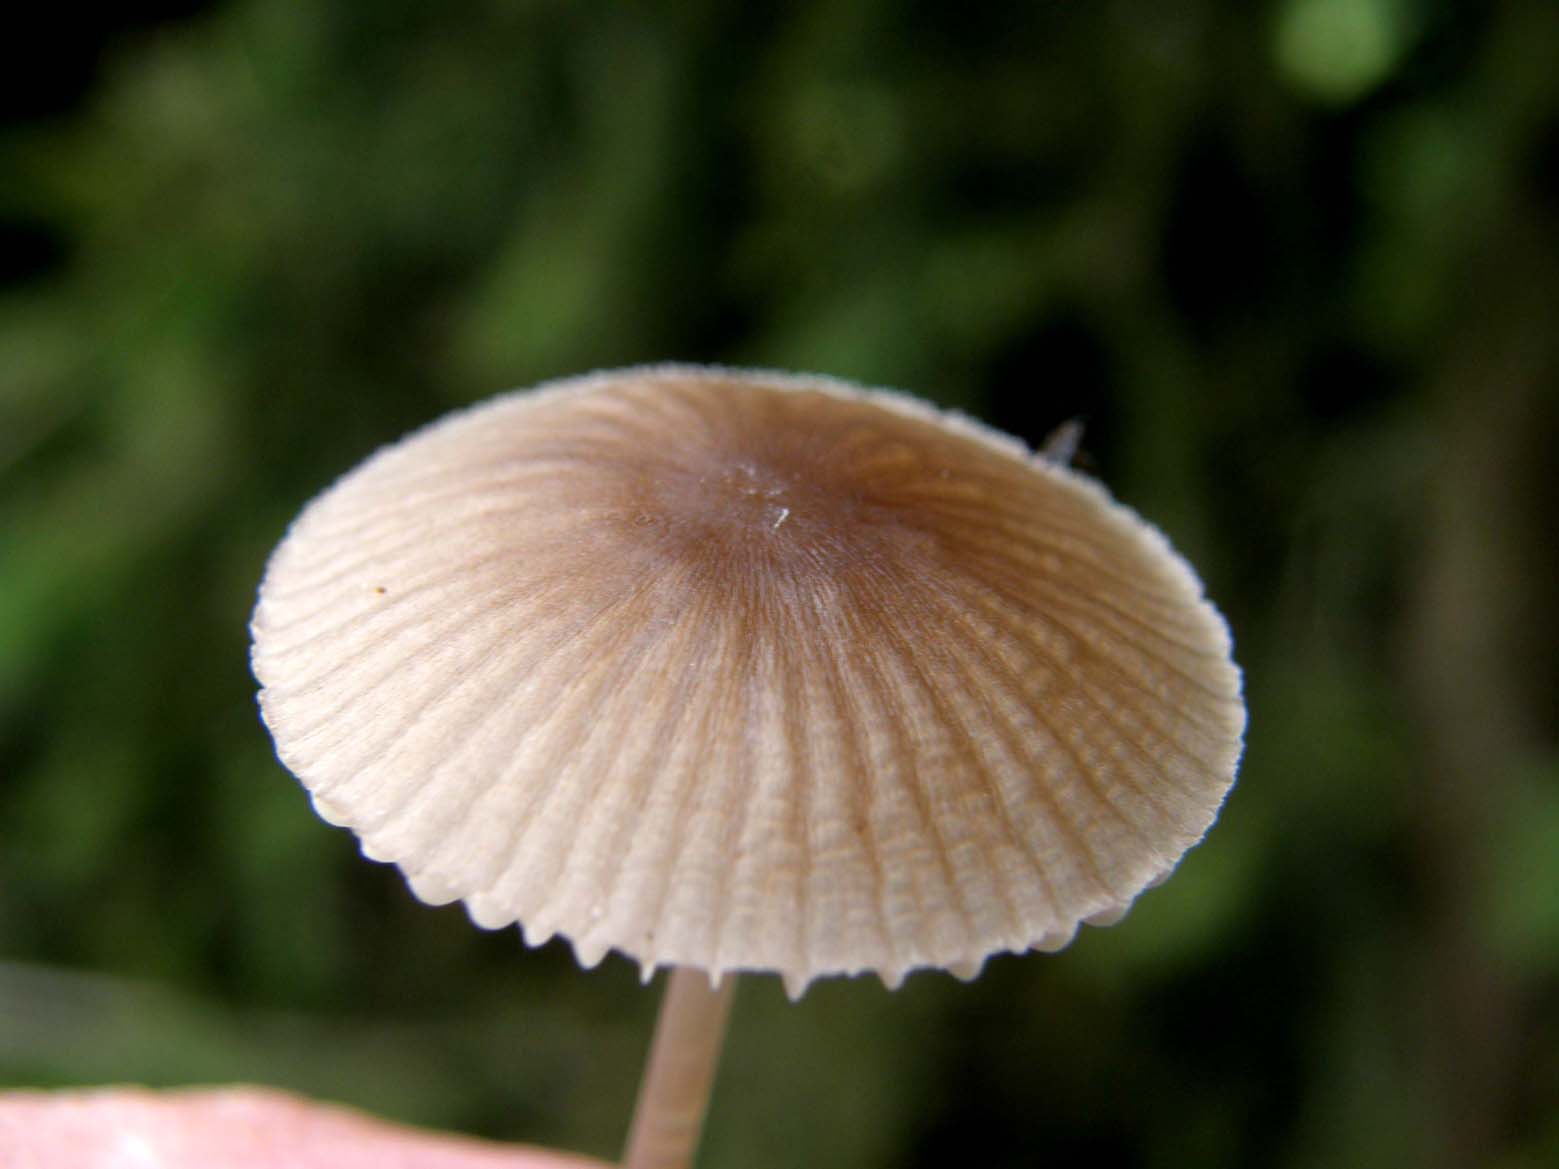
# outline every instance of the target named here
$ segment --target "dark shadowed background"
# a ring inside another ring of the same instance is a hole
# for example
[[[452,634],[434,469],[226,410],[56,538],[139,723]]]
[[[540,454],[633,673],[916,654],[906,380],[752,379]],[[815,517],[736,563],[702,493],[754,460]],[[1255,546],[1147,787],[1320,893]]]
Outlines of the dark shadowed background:
[[[770,978],[743,987],[708,1133],[705,1166],[1486,1166],[1531,1169],[1559,1164],[1559,749],[1556,745],[1559,375],[1559,7],[1546,0],[1290,0],[588,4],[163,0],[94,25],[65,5],[4,47],[0,193],[0,1084],[267,1081],[424,1123],[614,1155],[624,1134],[655,999],[621,958],[583,974],[560,943],[527,952],[514,930],[479,933],[458,907],[430,910],[312,813],[256,719],[245,626],[265,556],[304,501],[377,446],[444,411],[514,386],[600,367],[676,358],[816,371],[912,390],[1037,442],[1066,418],[1086,421],[1082,463],[1177,542],[1231,622],[1251,701],[1247,761],[1220,823],[1172,879],[1111,930],[1087,930],[1064,955],[995,959],[975,986],[924,973],[891,996],[873,981],[820,983],[795,1007]]]

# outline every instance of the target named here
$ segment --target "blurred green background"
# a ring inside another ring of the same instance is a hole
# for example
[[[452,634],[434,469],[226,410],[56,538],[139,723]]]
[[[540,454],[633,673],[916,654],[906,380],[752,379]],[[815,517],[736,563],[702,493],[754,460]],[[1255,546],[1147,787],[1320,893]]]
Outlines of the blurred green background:
[[[377,446],[448,409],[545,377],[671,358],[818,371],[912,390],[1036,441],[1065,419],[1086,421],[1083,462],[1186,552],[1233,626],[1251,705],[1247,761],[1220,823],[1174,878],[1111,930],[1089,930],[1063,955],[997,958],[973,987],[924,973],[891,996],[873,981],[821,983],[793,1007],[770,978],[743,987],[708,1132],[704,1166],[1559,1166],[1559,749],[1556,743],[1559,384],[1559,6],[1545,0],[1288,0],[594,4],[169,0],[125,6],[107,26],[64,6],[6,49],[0,152],[0,1084],[267,1082],[426,1123],[616,1155],[655,1005],[622,959],[582,974],[558,942],[537,951],[412,900],[400,879],[315,818],[256,719],[245,625],[265,556],[304,501]]]

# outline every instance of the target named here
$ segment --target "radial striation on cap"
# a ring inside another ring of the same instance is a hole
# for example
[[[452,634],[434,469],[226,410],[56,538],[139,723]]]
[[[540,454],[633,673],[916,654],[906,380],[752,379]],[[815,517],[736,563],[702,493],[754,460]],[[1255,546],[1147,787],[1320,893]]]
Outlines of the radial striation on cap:
[[[368,857],[397,864],[425,901],[462,900],[480,926],[519,923],[532,945],[562,933],[588,966],[613,947],[642,964],[780,972],[794,995],[816,976],[873,971],[893,986],[912,968],[944,967],[968,977],[991,953],[1065,946],[1081,921],[1112,922],[1206,832],[1236,775],[1245,715],[1227,630],[1191,570],[1159,533],[1089,480],[976,423],[889,392],[778,374],[667,365],[594,375],[500,397],[445,419],[379,452],[308,505],[269,562],[252,626],[261,708],[283,762],[302,780],[321,816],[356,832]]]

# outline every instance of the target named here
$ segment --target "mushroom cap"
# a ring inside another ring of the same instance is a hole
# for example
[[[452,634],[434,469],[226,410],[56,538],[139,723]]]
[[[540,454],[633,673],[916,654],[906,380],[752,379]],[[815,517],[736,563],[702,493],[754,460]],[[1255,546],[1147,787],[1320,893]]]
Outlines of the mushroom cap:
[[[367,856],[399,865],[418,897],[435,904],[461,899],[481,927],[519,923],[531,945],[563,933],[587,967],[614,947],[651,972],[661,964],[780,972],[794,997],[816,976],[874,971],[892,987],[912,968],[941,967],[971,977],[991,953],[1064,947],[1081,922],[1114,922],[1206,832],[1235,777],[1246,716],[1226,625],[1162,535],[1088,479],[975,422],[896,394],[819,378],[690,366],[658,366],[597,374],[498,397],[440,420],[374,455],[307,506],[269,561],[252,624],[261,709],[282,760],[305,784],[321,817],[355,831]]]

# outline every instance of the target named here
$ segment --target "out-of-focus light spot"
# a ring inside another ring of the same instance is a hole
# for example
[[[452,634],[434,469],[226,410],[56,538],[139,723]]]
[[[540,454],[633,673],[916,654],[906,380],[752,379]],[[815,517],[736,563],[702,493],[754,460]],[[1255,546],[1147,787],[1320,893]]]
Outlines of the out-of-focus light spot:
[[[1414,24],[1407,9],[1412,0],[1285,0],[1279,11],[1274,31],[1274,51],[1278,66],[1290,83],[1314,98],[1336,105],[1347,105],[1365,96],[1388,78],[1406,54]]]

